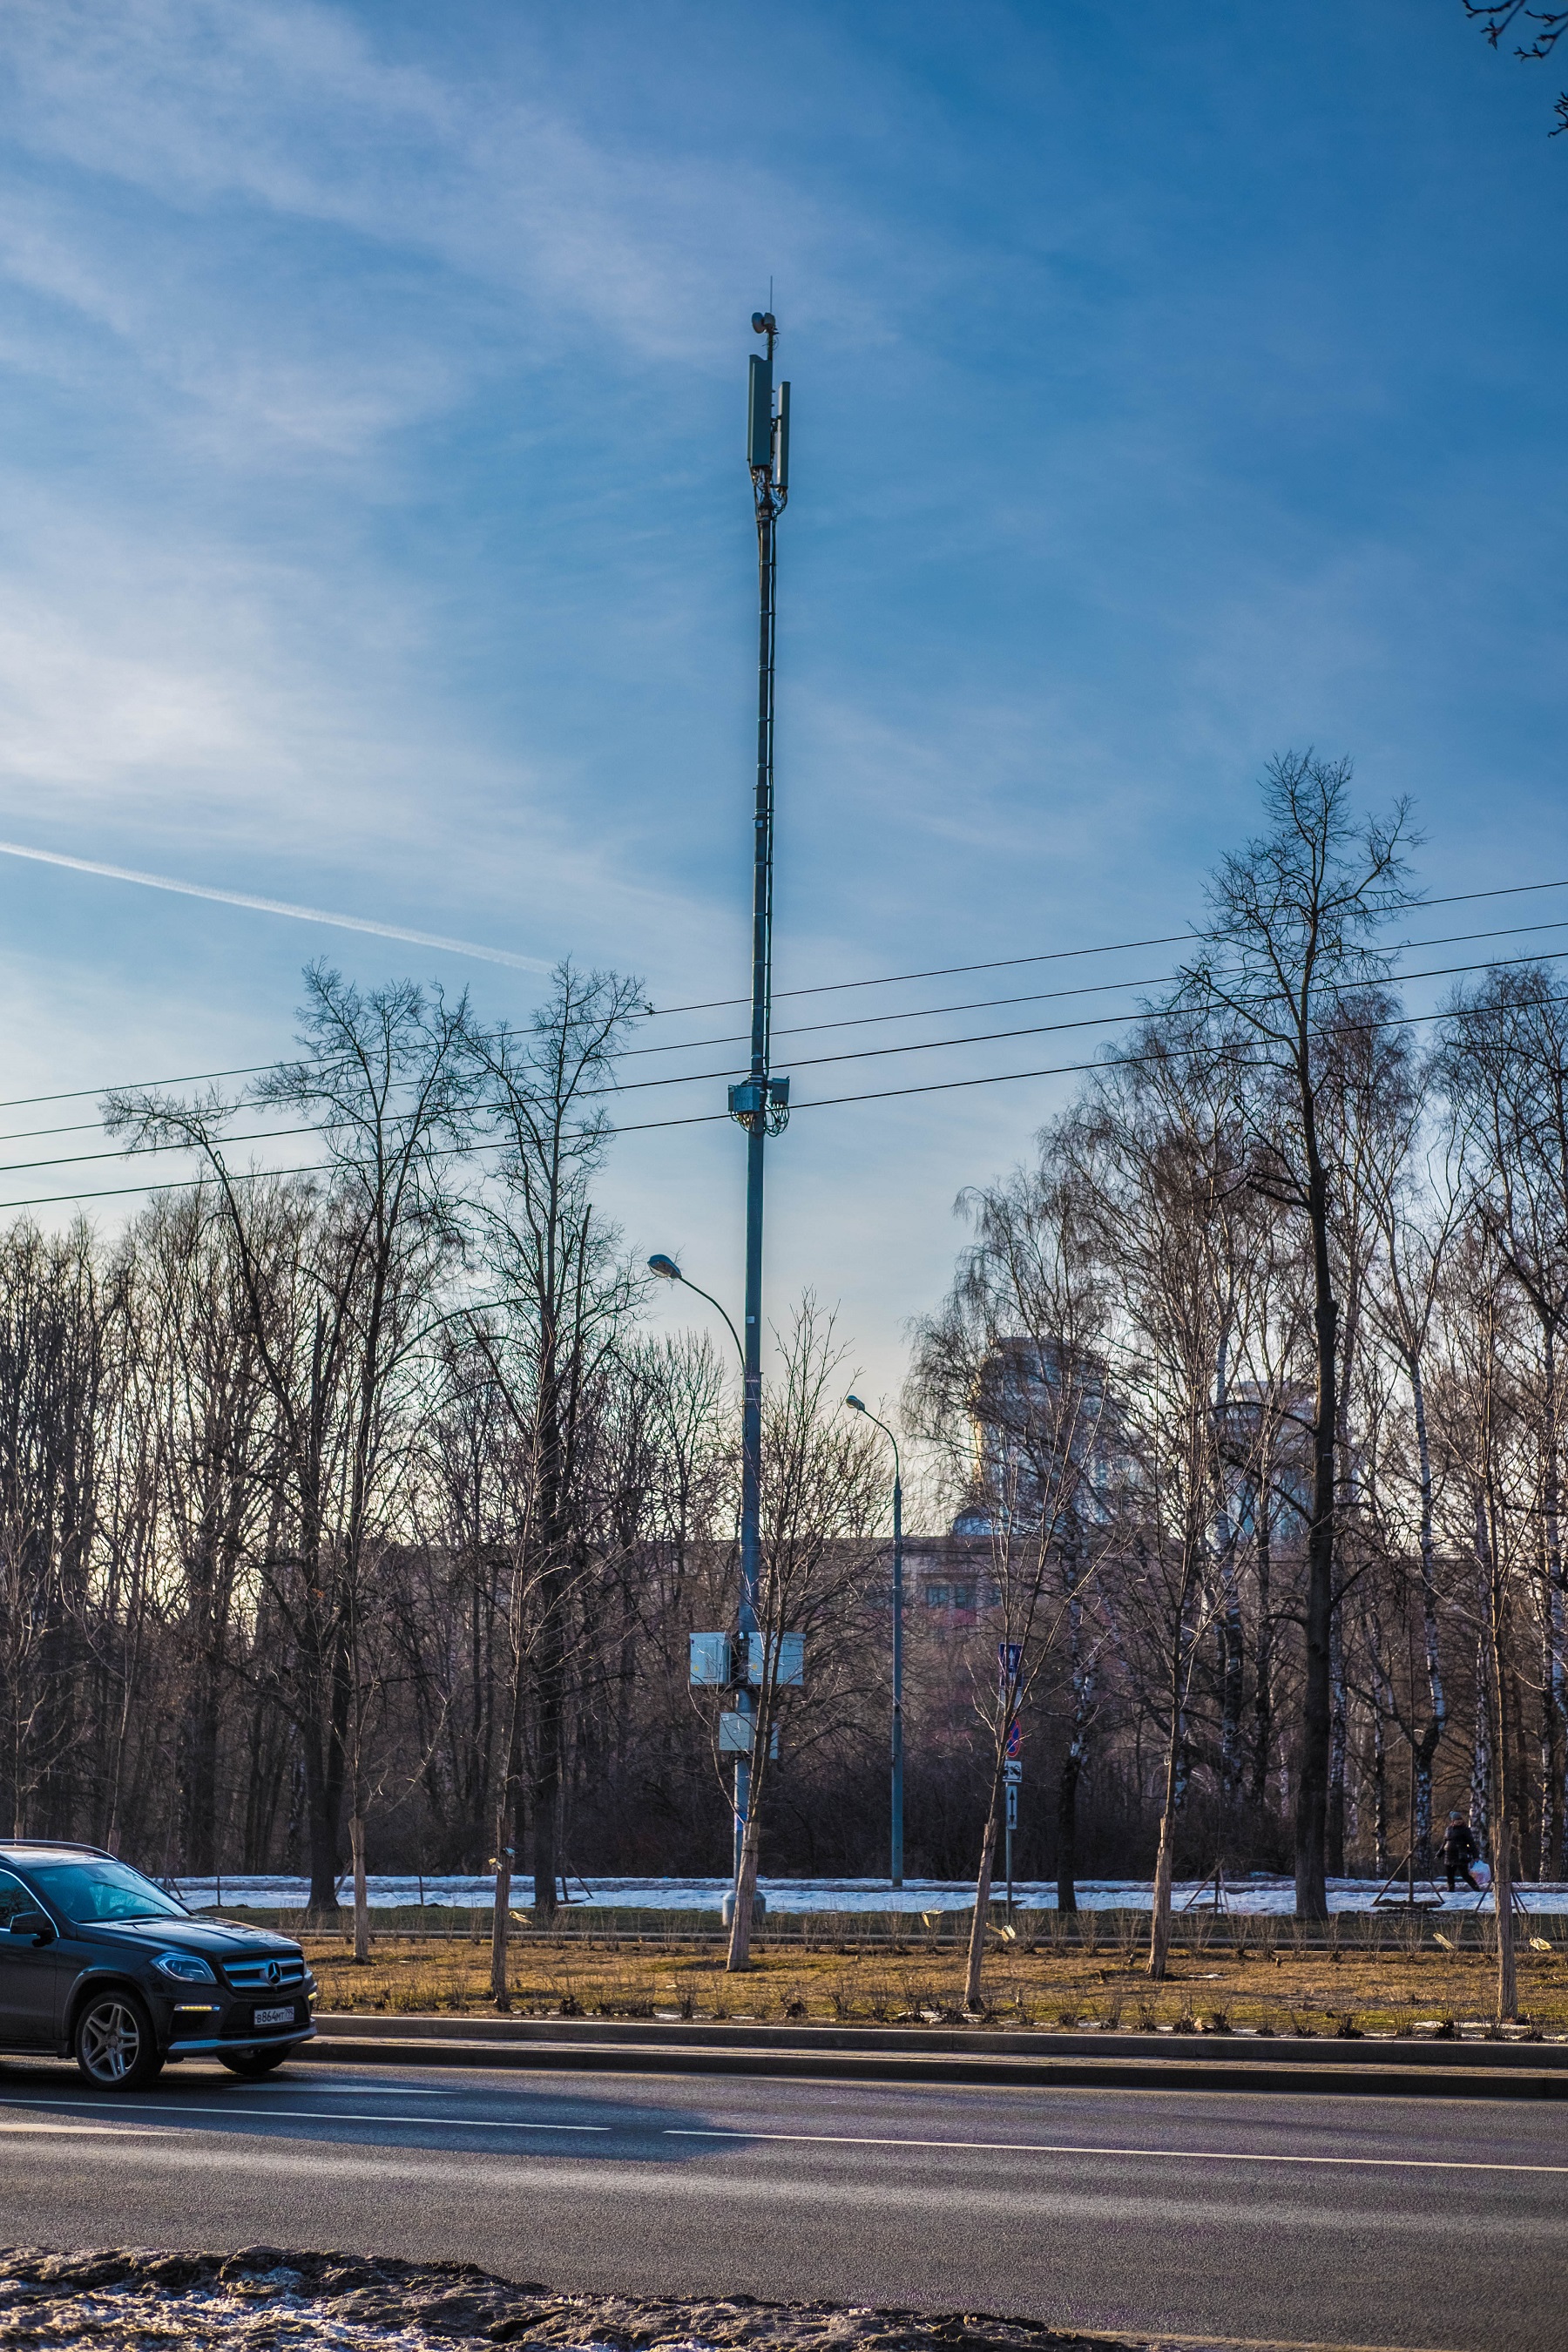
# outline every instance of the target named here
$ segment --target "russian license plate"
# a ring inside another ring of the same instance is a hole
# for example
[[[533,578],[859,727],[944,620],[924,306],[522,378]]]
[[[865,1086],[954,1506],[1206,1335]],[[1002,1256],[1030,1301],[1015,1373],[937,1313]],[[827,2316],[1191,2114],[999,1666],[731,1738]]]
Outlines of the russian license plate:
[[[294,2006],[290,2003],[285,2006],[259,2008],[255,2011],[253,2022],[256,2029],[289,2024],[293,2022],[295,2015]]]

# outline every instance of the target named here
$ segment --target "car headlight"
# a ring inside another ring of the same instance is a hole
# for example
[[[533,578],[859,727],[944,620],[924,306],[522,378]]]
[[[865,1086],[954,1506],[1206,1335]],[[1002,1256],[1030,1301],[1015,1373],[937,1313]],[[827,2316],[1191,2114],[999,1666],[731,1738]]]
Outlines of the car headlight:
[[[166,1976],[185,1982],[212,1983],[216,1981],[215,1973],[206,1961],[199,1956],[177,1951],[162,1953],[156,1956],[154,1966]]]

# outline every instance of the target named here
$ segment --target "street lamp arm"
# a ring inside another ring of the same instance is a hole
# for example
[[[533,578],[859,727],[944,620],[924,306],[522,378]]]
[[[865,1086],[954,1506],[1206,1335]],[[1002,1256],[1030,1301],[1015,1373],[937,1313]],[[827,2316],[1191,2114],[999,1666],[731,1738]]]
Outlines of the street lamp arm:
[[[720,1301],[693,1282],[668,1258],[649,1260],[654,1270],[664,1279],[673,1281],[689,1288],[720,1314],[735,1345],[742,1362],[742,1375],[745,1370],[745,1351],[732,1320]]]
[[[739,1334],[731,1318],[721,1303],[709,1293],[682,1276],[685,1286],[691,1289],[719,1312],[737,1349],[743,1373],[745,1369],[745,1352]]]
[[[859,1399],[852,1395],[846,1399],[846,1403],[888,1437],[893,1452],[895,1465],[895,1481],[901,1488],[901,1465],[898,1442],[891,1429],[872,1413]]]

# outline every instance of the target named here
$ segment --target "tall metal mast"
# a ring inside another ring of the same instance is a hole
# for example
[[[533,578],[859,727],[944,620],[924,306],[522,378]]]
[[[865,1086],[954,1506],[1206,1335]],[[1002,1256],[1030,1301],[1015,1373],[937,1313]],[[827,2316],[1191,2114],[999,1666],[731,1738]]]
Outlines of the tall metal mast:
[[[758,723],[754,814],[751,1056],[748,1077],[729,1089],[729,1112],[747,1132],[746,1257],[744,1297],[742,1544],[739,1626],[744,1650],[757,1631],[762,1446],[761,1351],[765,1140],[783,1132],[788,1118],[788,1080],[770,1073],[773,817],[774,676],[776,604],[775,525],[788,500],[789,383],[780,383],[775,403],[773,377],[777,326],[772,310],[752,313],[752,331],[764,338],[765,354],[751,357],[748,415],[748,457],[754,499],[759,559]],[[733,1867],[738,1880],[750,1800],[750,1759],[743,1752],[736,1761]],[[754,1716],[755,1699],[743,1680],[736,1702],[742,1715]]]

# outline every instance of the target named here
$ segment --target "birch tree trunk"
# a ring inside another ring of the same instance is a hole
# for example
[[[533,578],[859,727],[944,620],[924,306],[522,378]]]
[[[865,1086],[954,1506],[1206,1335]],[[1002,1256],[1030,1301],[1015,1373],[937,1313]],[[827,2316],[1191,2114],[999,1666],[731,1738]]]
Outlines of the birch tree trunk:
[[[1184,1536],[1180,1588],[1170,1634],[1168,1699],[1169,1725],[1164,1787],[1153,1892],[1148,1973],[1154,1981],[1163,1980],[1167,1971],[1171,1927],[1171,1899],[1175,1822],[1183,1798],[1185,1777],[1187,1676],[1194,1635],[1189,1639],[1189,1612],[1197,1583],[1204,1546],[1202,1528],[1189,1523]],[[1194,1500],[1201,1489],[1195,1476],[1189,1490]]]
[[[1498,2015],[1500,2022],[1515,2022],[1518,2012],[1515,1917],[1512,1902],[1511,1854],[1511,1826],[1506,1811],[1500,1803],[1494,1812],[1490,1840],[1493,1897],[1498,1937]]]
[[[498,1808],[495,1890],[493,1898],[490,1983],[491,1997],[499,2012],[505,2013],[510,2010],[508,1967],[512,1849],[505,1841],[507,1826],[505,1798]]]
[[[1564,1727],[1564,1626],[1565,1577],[1562,1546],[1557,1391],[1557,1327],[1554,1316],[1542,1315],[1542,1512],[1544,1591],[1542,1596],[1543,1664],[1542,1703],[1542,1809],[1539,1878],[1551,1878],[1559,1854],[1568,1850],[1568,1822],[1563,1805]]]
[[[1177,1802],[1177,1751],[1181,1735],[1180,1717],[1173,1712],[1153,1889],[1148,1975],[1155,1981],[1163,1981],[1167,1973],[1172,1922],[1172,1890],[1173,1869],[1173,1843]]]
[[[1347,1803],[1348,1697],[1344,1655],[1342,1613],[1336,1596],[1330,1624],[1331,1724],[1325,1847],[1326,1873],[1339,1877],[1344,1874]]]
[[[747,1819],[734,1894],[734,1901],[726,1965],[727,1970],[739,1971],[749,1969],[753,1911],[760,1857],[759,1786],[753,1756],[753,1776],[750,1787]]]
[[[1298,1768],[1295,1831],[1296,1917],[1321,1922],[1328,1918],[1325,1876],[1329,1813],[1332,1710],[1331,1654],[1334,1612],[1334,1557],[1337,1481],[1334,1423],[1337,1396],[1338,1306],[1332,1280],[1328,1179],[1320,1154],[1306,1045],[1301,1045],[1301,1109],[1308,1165],[1308,1217],[1313,1276],[1317,1373],[1313,1431],[1312,1509],[1308,1530],[1301,1736]]]
[[[1485,1630],[1477,1638],[1477,1703],[1474,1712],[1474,1731],[1470,1779],[1470,1822],[1482,1841],[1489,1840],[1491,1814],[1491,1756],[1490,1711],[1486,1692],[1489,1671]]]
[[[490,1993],[499,2011],[510,2010],[508,1974],[510,1915],[510,1908],[521,1786],[525,1649],[520,1620],[521,1602],[518,1588],[521,1564],[515,1562],[510,1613],[510,1684],[507,1721],[495,1806],[495,1853],[496,1885],[492,1922]]]
[[[1430,1714],[1415,1744],[1415,1837],[1416,1867],[1428,1871],[1433,1867],[1432,1828],[1432,1791],[1435,1757],[1447,1723],[1447,1701],[1441,1669],[1436,1593],[1434,1486],[1426,1408],[1425,1383],[1418,1352],[1411,1348],[1406,1356],[1414,1411],[1420,1493],[1420,1542],[1423,1636]]]
[[[1498,1944],[1498,2016],[1500,2023],[1515,2021],[1518,2012],[1515,1922],[1512,1902],[1511,1817],[1508,1801],[1505,1634],[1503,1602],[1497,1561],[1494,1555],[1489,1612],[1489,1653],[1488,1659],[1493,1735],[1494,1796],[1491,1811],[1489,1842],[1493,1899]]]
[[[356,1964],[365,1964],[370,1958],[370,1938],[368,1893],[365,1865],[365,1822],[361,1806],[357,1803],[349,1823],[353,1889],[353,1958]]]
[[[968,1953],[964,1993],[964,2007],[972,2011],[980,2008],[985,1937],[998,1823],[998,1799],[1001,1784],[999,1770],[994,1777],[976,1880],[975,1901]]]
[[[1253,1746],[1250,1793],[1253,1803],[1261,1808],[1266,1801],[1273,1739],[1271,1544],[1270,1500],[1268,1483],[1272,1475],[1271,1462],[1266,1457],[1260,1469],[1255,1492],[1257,1616],[1254,1656]]]

